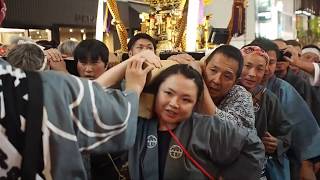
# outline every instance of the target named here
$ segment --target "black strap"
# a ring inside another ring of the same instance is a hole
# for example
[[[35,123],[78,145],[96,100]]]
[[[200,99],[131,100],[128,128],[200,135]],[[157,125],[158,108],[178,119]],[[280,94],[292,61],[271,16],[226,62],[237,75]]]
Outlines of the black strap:
[[[22,180],[32,180],[36,178],[36,174],[41,172],[43,168],[43,158],[42,139],[42,135],[41,130],[42,126],[43,106],[43,95],[41,79],[39,74],[35,72],[29,72],[25,74],[27,74],[28,82],[29,96],[28,100],[29,102],[27,114],[26,127],[26,137],[21,170],[22,170]]]
[[[17,89],[20,88],[22,92],[27,93],[27,89],[25,80],[24,79],[20,79],[21,83],[20,81],[19,87],[15,87],[14,83],[15,79],[14,77],[9,74],[4,74],[6,75],[1,75],[2,88],[0,91],[3,91],[4,104],[5,110],[5,116],[2,120],[1,118],[0,124],[6,129],[5,133],[8,138],[10,142],[21,155],[23,151],[23,144],[25,139],[23,131],[20,130],[20,115],[26,113],[23,111],[24,109],[22,106],[22,101],[20,101],[22,95],[19,93]]]

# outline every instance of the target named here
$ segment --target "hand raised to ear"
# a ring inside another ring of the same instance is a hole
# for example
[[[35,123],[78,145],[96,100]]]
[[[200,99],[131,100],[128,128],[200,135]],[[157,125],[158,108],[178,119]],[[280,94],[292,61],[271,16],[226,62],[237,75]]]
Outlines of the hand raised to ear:
[[[168,60],[172,60],[178,62],[180,64],[188,64],[193,61],[195,61],[195,59],[190,55],[186,53],[182,53],[184,54],[179,54],[170,56],[168,59]]]
[[[45,50],[44,53],[48,60],[48,62],[52,62],[51,61],[55,62],[59,62],[64,60],[61,53],[56,49],[47,49],[49,50]]]
[[[147,66],[147,67],[143,69],[143,65],[145,61],[145,59],[140,57],[131,57],[133,58],[127,65],[125,77],[126,79],[126,90],[131,90],[135,91],[138,95],[140,95],[143,89],[146,82],[146,78],[148,73],[153,69],[153,66]]]
[[[169,60],[175,61],[176,62],[180,64],[187,64],[196,70],[201,74],[202,74],[203,69],[202,65],[203,63],[199,61],[195,61],[195,59],[190,55],[185,53],[183,54],[179,54],[170,56],[168,59]]]
[[[146,63],[149,64],[153,65],[155,67],[159,68],[161,67],[160,58],[156,55],[155,54],[153,51],[149,50],[144,50],[146,51],[143,51],[135,55],[128,59],[134,58],[132,57],[139,58],[143,58]]]

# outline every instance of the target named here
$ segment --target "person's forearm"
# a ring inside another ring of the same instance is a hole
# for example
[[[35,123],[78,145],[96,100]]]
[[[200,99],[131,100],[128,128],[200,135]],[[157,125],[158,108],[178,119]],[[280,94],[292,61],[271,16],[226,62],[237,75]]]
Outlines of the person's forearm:
[[[115,84],[123,79],[124,79],[127,63],[130,61],[128,60],[127,60],[115,66],[108,70],[98,77],[95,81],[102,86],[107,88]]]
[[[63,73],[68,74],[70,74],[66,68],[64,67],[53,67],[55,68],[50,67],[51,69],[49,70],[51,70]]]
[[[313,63],[305,62],[304,62],[300,60],[298,61],[292,62],[291,64],[310,74],[312,76],[314,76],[315,70]]]
[[[211,116],[216,114],[216,106],[213,101],[211,97],[208,89],[205,83],[206,82],[202,82],[204,83],[204,89],[203,96],[201,101],[199,101],[198,112],[199,113],[207,115],[209,115]]]

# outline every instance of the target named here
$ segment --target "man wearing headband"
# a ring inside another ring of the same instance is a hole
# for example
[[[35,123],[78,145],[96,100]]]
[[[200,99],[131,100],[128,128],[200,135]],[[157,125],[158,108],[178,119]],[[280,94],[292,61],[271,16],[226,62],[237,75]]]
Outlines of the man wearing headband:
[[[244,67],[241,74],[240,83],[243,86],[252,94],[253,103],[255,112],[255,126],[259,137],[263,142],[266,152],[266,157],[265,167],[260,179],[266,178],[270,180],[289,180],[290,178],[289,161],[287,160],[286,153],[290,146],[290,133],[292,125],[290,121],[281,107],[281,105],[277,97],[271,91],[260,85],[269,62],[269,56],[264,50],[257,46],[248,45],[242,48],[241,51],[244,58]]]
[[[302,55],[301,55],[300,59],[288,59],[288,62],[291,64],[289,65],[297,68],[301,70],[300,71],[299,76],[303,78],[303,79],[307,81],[313,86],[319,86],[320,84],[318,76],[314,74],[320,74],[318,73],[319,69],[317,63],[319,63],[320,61],[320,49],[315,45],[307,45],[305,46],[304,46],[302,51],[301,52]]]
[[[275,73],[277,77],[282,79],[286,81],[291,84],[300,95],[305,101],[308,105],[319,125],[320,125],[320,111],[317,109],[320,105],[320,96],[319,91],[318,89],[311,86],[309,82],[308,82],[300,76],[295,74],[289,67],[289,63],[288,59],[299,58],[299,55],[297,50],[292,46],[288,46],[285,41],[278,40],[274,40],[276,41],[272,41],[278,46],[278,48],[282,50],[282,54],[283,56],[279,56],[278,59]],[[288,53],[292,56],[291,57],[285,56],[283,54],[286,54],[284,53]],[[302,61],[304,60],[299,60]]]
[[[244,68],[243,68],[240,81],[243,86],[244,84],[246,88],[249,92],[253,92],[256,86],[260,84],[262,81],[264,74],[266,68],[269,63],[269,57],[267,53],[264,50],[257,46],[253,46],[249,45],[250,46],[246,46],[241,49],[241,52],[244,58]],[[253,62],[248,62],[254,57],[255,60],[258,59],[260,60],[259,63],[255,69],[252,68],[253,64]],[[253,72],[252,76],[249,72],[246,71],[251,70],[256,70],[259,72]],[[244,76],[244,71],[246,72]]]
[[[288,59],[289,63],[300,68],[302,70],[308,73],[309,74],[309,78],[311,85],[316,86],[320,86],[320,64],[318,63],[312,62],[314,63],[301,61],[298,59]]]
[[[302,57],[301,56],[302,61],[296,60],[298,59],[293,59],[289,60],[290,64],[291,64],[298,67],[303,70],[309,74],[309,80],[312,86],[320,86],[320,63],[319,65],[320,57],[320,51],[318,47],[314,45],[308,45],[303,48]]]
[[[318,47],[315,45],[307,45],[302,48],[302,53],[301,60],[307,62],[315,63],[319,63],[320,61],[320,51],[319,47]]]
[[[274,73],[275,69],[275,63],[277,62],[277,58],[279,54],[279,49],[275,43],[268,39],[262,38],[256,38],[251,44],[257,45],[265,49],[269,56],[270,60],[269,66],[265,74],[265,81],[267,88],[273,92],[279,99],[283,109],[291,122],[294,124],[292,131],[292,137],[291,146],[288,155],[290,161],[291,179],[296,180],[301,178],[299,177],[314,177],[314,174],[312,164],[318,161],[315,159],[320,156],[320,130],[316,120],[313,115],[306,103],[293,87],[287,82],[275,77]],[[292,58],[296,59],[299,55],[294,54]]]
[[[297,60],[289,61],[291,66],[295,66],[299,68],[304,72],[304,76],[302,77],[308,81],[309,81],[312,86],[318,86],[320,85],[319,76],[319,67],[317,63],[319,63],[320,61],[320,48],[315,45],[306,45],[308,46],[304,46],[302,50],[302,55],[300,59],[302,61],[295,61]]]

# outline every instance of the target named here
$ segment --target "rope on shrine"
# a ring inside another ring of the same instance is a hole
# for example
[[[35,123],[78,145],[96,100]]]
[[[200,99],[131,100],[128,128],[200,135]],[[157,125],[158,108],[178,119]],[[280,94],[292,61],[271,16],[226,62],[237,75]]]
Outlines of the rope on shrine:
[[[119,38],[121,49],[122,52],[126,52],[128,51],[127,46],[127,41],[128,35],[125,27],[122,21],[121,20],[117,5],[115,0],[107,0],[107,5],[110,12],[114,20],[114,24],[116,27],[117,33]]]
[[[178,34],[177,39],[175,43],[174,48],[183,47],[183,45],[186,43],[182,41],[185,41],[185,38],[182,37],[184,37],[187,21],[188,2],[187,1],[189,0],[181,0],[181,3],[179,7],[180,8],[182,9],[183,8],[182,16],[179,20],[177,24],[178,24],[179,29],[178,30]]]

